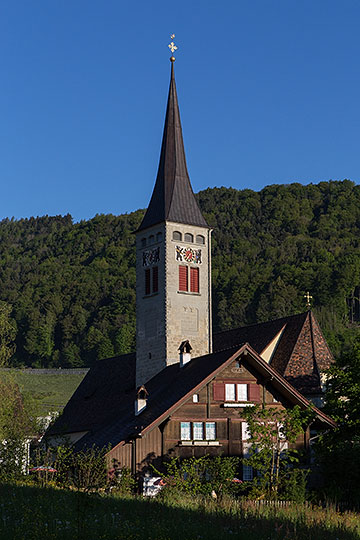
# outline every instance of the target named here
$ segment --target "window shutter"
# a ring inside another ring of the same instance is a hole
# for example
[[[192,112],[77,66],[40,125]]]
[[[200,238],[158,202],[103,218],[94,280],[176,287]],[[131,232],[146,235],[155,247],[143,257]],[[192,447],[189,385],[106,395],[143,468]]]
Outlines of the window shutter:
[[[190,291],[193,292],[198,293],[199,291],[199,269],[197,268],[190,267]]]
[[[260,402],[260,386],[256,384],[249,384],[249,401],[256,402]]]
[[[179,266],[179,290],[182,291],[188,291],[188,279],[187,266]]]
[[[214,383],[213,386],[213,399],[216,401],[225,401],[225,387],[224,383]]]
[[[146,295],[150,294],[150,269],[145,269],[145,293]]]
[[[156,266],[154,267],[153,268],[153,293],[158,292],[158,267]]]

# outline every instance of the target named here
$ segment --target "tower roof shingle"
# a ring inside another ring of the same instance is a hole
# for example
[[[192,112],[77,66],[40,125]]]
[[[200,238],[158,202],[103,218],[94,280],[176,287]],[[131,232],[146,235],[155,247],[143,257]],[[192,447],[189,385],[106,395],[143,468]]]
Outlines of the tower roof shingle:
[[[208,226],[199,208],[192,189],[187,169],[183,140],[174,72],[174,65],[172,61],[171,68],[171,77],[160,158],[157,177],[150,203],[138,231],[142,230],[165,221],[170,221],[204,227]]]

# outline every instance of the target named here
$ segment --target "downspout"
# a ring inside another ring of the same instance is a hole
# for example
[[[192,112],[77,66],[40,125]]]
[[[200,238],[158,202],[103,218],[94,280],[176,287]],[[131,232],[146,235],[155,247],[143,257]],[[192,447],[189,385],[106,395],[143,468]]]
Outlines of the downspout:
[[[212,297],[211,274],[211,235],[212,229],[209,229],[208,232],[208,309],[209,331],[208,330],[209,337],[209,353],[212,353]]]
[[[131,440],[131,473],[134,477],[136,474],[136,438],[135,438]]]
[[[210,402],[210,383],[208,383],[207,386],[207,418],[210,418],[211,411]]]

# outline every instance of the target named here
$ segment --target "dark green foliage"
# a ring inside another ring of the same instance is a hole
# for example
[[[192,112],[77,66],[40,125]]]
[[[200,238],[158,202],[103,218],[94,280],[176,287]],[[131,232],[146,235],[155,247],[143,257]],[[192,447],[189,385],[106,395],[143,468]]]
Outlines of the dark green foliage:
[[[336,364],[329,370],[328,375],[325,410],[337,421],[337,429],[329,431],[322,435],[317,446],[317,453],[324,469],[325,475],[327,494],[330,499],[345,501],[351,504],[358,505],[360,500],[360,368],[360,338],[351,352],[339,358]]]
[[[306,306],[303,296],[308,289],[313,296],[315,312],[335,355],[349,347],[360,332],[357,323],[349,324],[347,301],[360,282],[360,187],[347,180],[305,186],[298,184],[270,186],[258,192],[222,188],[208,189],[198,194],[199,205],[210,225],[214,227],[213,240],[213,319],[215,331],[303,312]],[[128,352],[135,349],[135,246],[133,233],[139,225],[144,211],[138,211],[125,216],[97,215],[93,219],[73,224],[71,215],[13,220],[6,219],[0,222],[0,299],[13,307],[11,317],[17,328],[16,351],[11,360],[11,365],[27,365],[35,367],[75,367],[89,365],[102,358]]]
[[[3,220],[0,224],[0,299],[13,306],[12,316],[18,327],[15,353],[10,363],[15,366],[28,365],[34,367],[76,367],[88,365],[99,359],[134,350],[135,322],[135,257],[133,232],[139,225],[143,212],[138,212],[120,217],[99,215],[88,221],[73,224],[71,216],[44,217],[19,220]]]
[[[235,457],[223,457],[221,456],[213,457],[206,455],[198,458],[192,457],[181,460],[177,457],[172,458],[169,462],[165,463],[166,472],[163,476],[166,486],[162,496],[168,497],[170,491],[170,498],[179,493],[186,493],[192,495],[209,495],[214,492],[217,495],[234,493],[237,489],[237,484],[233,482],[237,470],[239,465],[239,458]]]
[[[315,311],[335,353],[339,352],[358,332],[358,328],[348,328],[346,298],[351,295],[360,278],[360,186],[355,186],[351,181],[331,182],[305,186],[299,184],[268,186],[258,193],[248,190],[238,191],[234,189],[209,189],[199,194],[199,202],[209,223],[214,227],[213,257],[214,321],[215,330],[263,321],[298,313],[305,310],[304,294],[308,289],[314,297]]]
[[[289,500],[304,502],[306,497],[306,479],[308,471],[300,467],[300,453],[294,446],[299,436],[301,436],[313,419],[313,413],[311,409],[303,411],[297,405],[292,409],[280,409],[272,408],[268,409],[255,406],[244,411],[243,415],[248,424],[249,437],[248,441],[249,447],[247,457],[242,459],[243,464],[253,468],[254,476],[253,480],[244,483],[243,487],[247,492],[250,498],[259,498]]]
[[[38,425],[33,413],[33,404],[30,397],[22,394],[17,384],[9,373],[1,373],[0,382],[0,481],[10,481],[22,476],[26,472],[28,463],[28,443],[30,438],[34,435],[38,433]]]

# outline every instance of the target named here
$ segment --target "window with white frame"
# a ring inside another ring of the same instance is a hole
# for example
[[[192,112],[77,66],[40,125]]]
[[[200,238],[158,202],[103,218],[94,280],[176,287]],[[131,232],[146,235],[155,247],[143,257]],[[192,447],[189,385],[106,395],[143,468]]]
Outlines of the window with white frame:
[[[193,398],[192,398],[194,403],[198,403],[199,401],[199,394],[193,394]]]
[[[232,383],[225,383],[225,400],[228,401],[244,401],[244,402],[248,401],[248,384],[242,383],[238,384]]]
[[[198,441],[211,441],[216,440],[216,422],[180,422],[180,436],[182,441],[187,441],[191,440]]]
[[[225,397],[226,401],[235,401],[236,399],[236,385],[234,384],[225,383]]]
[[[203,440],[204,431],[203,428],[203,422],[194,422],[193,425],[193,439],[196,440]]]
[[[216,438],[216,427],[215,422],[206,422],[205,426],[206,436],[206,440],[215,440]]]
[[[241,423],[242,441],[246,441],[246,440],[250,439],[250,434],[248,424],[247,422],[243,422]]]
[[[181,440],[191,440],[191,426],[190,422],[181,422]]]
[[[245,481],[249,481],[253,480],[253,476],[254,476],[252,467],[248,465],[246,465],[246,462],[243,462],[242,468],[243,470],[243,480]],[[251,444],[249,443],[243,443],[243,456],[244,458],[248,458],[249,456]]]
[[[237,384],[237,401],[247,401],[248,399],[248,385],[246,384]]]

